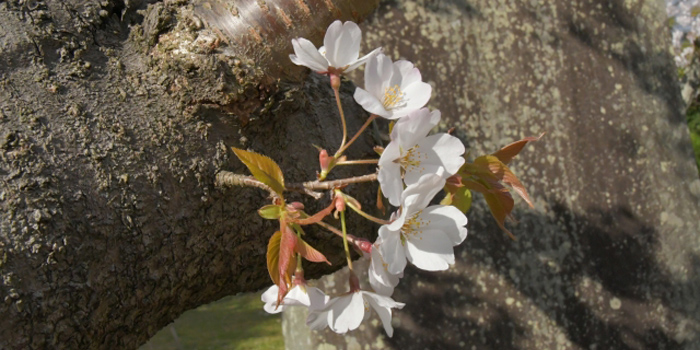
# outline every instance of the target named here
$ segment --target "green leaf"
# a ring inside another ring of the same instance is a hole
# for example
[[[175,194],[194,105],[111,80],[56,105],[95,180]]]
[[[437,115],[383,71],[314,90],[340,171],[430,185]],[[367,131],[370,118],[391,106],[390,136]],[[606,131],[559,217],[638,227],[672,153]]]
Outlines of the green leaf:
[[[246,165],[253,176],[258,180],[268,186],[282,198],[285,189],[284,184],[284,180],[282,172],[278,165],[274,161],[268,157],[260,154],[232,147],[233,151],[240,160]]]
[[[282,213],[282,207],[277,205],[266,205],[258,210],[258,214],[263,218],[266,219],[275,220],[280,218]]]
[[[472,195],[470,190],[463,187],[459,187],[453,192],[447,192],[446,196],[439,204],[446,205],[450,205],[454,206],[464,213],[468,212],[471,206],[472,200]]]

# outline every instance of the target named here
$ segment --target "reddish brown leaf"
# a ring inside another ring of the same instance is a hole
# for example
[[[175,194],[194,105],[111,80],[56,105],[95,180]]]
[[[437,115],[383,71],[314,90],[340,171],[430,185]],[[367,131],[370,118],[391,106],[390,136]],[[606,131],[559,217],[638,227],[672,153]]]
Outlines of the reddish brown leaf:
[[[527,202],[530,207],[534,207],[528,194],[525,188],[522,184],[509,168],[495,156],[483,156],[476,159],[474,163],[478,165],[482,168],[488,168],[491,173],[500,181],[511,187]]]
[[[335,209],[335,203],[333,200],[328,207],[320,211],[312,216],[302,219],[298,219],[294,220],[294,222],[300,225],[308,225],[316,223],[320,221],[332,212],[333,209]]]
[[[280,274],[278,269],[279,265],[279,252],[281,233],[282,232],[278,231],[273,234],[268,243],[267,254],[267,263],[268,271],[273,282],[277,285],[280,285],[279,280]]]
[[[527,137],[521,140],[512,143],[504,147],[498,151],[492,154],[495,156],[501,161],[505,164],[507,164],[524,148],[526,144],[533,141],[537,141],[543,137],[546,133],[542,133],[539,137]]]
[[[486,201],[489,206],[492,215],[500,228],[508,234],[511,239],[515,240],[515,236],[504,226],[505,219],[510,216],[514,206],[514,202],[512,197],[508,191],[504,187],[501,189],[495,189],[483,194]]]
[[[278,270],[284,278],[284,280],[291,279],[287,274],[290,262],[293,261],[294,255],[296,248],[297,238],[290,228],[285,224],[281,229],[281,235],[279,253],[279,265]]]
[[[309,261],[316,262],[324,262],[331,266],[331,264],[324,255],[299,237],[297,237],[296,249],[299,254],[304,258]]]

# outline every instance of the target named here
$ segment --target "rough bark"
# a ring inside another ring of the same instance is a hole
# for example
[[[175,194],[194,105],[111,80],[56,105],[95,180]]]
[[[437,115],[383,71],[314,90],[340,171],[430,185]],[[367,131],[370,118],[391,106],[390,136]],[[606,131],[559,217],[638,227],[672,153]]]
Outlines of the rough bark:
[[[275,230],[275,223],[257,217],[256,209],[267,203],[266,194],[255,188],[215,188],[215,174],[221,170],[248,173],[232,155],[231,145],[266,154],[280,163],[288,182],[313,181],[318,164],[315,144],[334,149],[340,141],[340,125],[331,91],[323,76],[300,76],[302,83],[288,83],[260,67],[259,55],[232,57],[222,53],[226,45],[194,15],[190,1],[0,1],[0,301],[0,349],[96,349],[135,348],[184,311],[233,293],[256,290],[270,283],[265,264],[266,241]],[[342,91],[351,130],[356,130],[367,115],[351,103],[351,84],[345,83]],[[338,266],[340,262],[327,247],[339,245],[327,232],[311,230],[308,238]],[[351,156],[364,156],[373,151],[365,138],[350,150]],[[362,16],[326,10],[319,23],[324,29],[334,17]],[[320,266],[306,272],[316,276],[331,269]],[[352,222],[355,232],[372,232],[362,224]],[[353,174],[373,172],[372,167],[355,167]],[[371,188],[364,187],[365,199],[373,198]],[[309,197],[291,196],[310,204]]]
[[[490,153],[510,142],[547,131],[543,140],[528,147],[511,164],[535,200],[534,211],[519,203],[514,214],[519,222],[508,225],[519,239],[512,243],[496,226],[480,200],[470,214],[469,237],[457,251],[457,265],[445,273],[425,273],[409,267],[393,298],[408,305],[395,313],[393,338],[386,338],[377,319],[344,336],[325,332],[309,332],[303,325],[303,308],[285,310],[284,327],[288,349],[689,349],[700,349],[700,240],[698,234],[700,187],[670,53],[663,1],[606,1],[414,0],[385,2],[363,28],[371,46],[383,45],[389,54],[414,61],[426,80],[434,83],[432,107],[442,109],[446,127],[457,126],[456,134],[464,137],[473,156]],[[318,281],[331,292],[346,292],[346,276],[341,272]]]

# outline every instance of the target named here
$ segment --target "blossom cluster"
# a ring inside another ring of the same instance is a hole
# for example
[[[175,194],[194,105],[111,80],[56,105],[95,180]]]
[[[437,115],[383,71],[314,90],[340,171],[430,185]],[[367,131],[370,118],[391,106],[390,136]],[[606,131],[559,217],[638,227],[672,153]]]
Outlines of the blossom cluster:
[[[447,179],[457,173],[464,163],[465,147],[459,139],[446,133],[428,134],[441,120],[441,112],[424,107],[431,97],[432,87],[422,80],[421,72],[410,62],[405,60],[393,61],[378,48],[360,58],[361,29],[355,23],[335,21],[327,30],[322,47],[318,49],[306,38],[293,39],[294,54],[289,56],[293,63],[307,67],[318,73],[330,76],[332,85],[340,83],[340,76],[366,63],[363,88],[356,88],[354,100],[375,118],[381,117],[393,121],[390,142],[383,150],[379,159],[377,180],[383,194],[391,205],[397,208],[387,220],[383,220],[375,243],[357,246],[371,259],[368,275],[372,290],[362,290],[352,271],[347,294],[329,297],[323,291],[307,285],[301,274],[294,276],[291,289],[282,296],[275,284],[262,295],[266,311],[274,313],[291,306],[303,306],[309,309],[307,325],[313,329],[330,328],[333,332],[342,333],[357,329],[372,309],[377,313],[388,336],[394,334],[391,322],[392,309],[400,309],[405,305],[390,298],[409,262],[417,268],[430,271],[447,270],[455,261],[453,247],[463,242],[467,235],[467,217],[456,207],[445,205],[430,205],[433,198],[445,186]],[[328,164],[328,155],[323,151],[322,164]],[[337,208],[345,208],[342,202]]]
[[[668,17],[672,20],[672,26],[671,30],[672,38],[672,49],[676,65],[680,68],[684,68],[689,65],[695,50],[695,42],[700,36],[700,0],[666,0],[666,9]]]

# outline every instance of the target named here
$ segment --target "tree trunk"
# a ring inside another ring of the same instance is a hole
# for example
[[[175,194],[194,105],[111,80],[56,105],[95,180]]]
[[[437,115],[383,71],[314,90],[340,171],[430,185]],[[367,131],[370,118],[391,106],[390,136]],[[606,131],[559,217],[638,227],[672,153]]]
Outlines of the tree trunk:
[[[275,230],[275,222],[261,220],[255,210],[268,203],[267,194],[253,188],[219,188],[214,178],[221,169],[247,174],[246,167],[231,155],[230,146],[246,148],[268,155],[280,164],[289,183],[314,180],[319,155],[313,144],[333,149],[340,143],[340,122],[327,78],[301,74],[288,66],[272,73],[263,69],[269,57],[285,57],[290,51],[261,54],[232,45],[235,56],[225,55],[227,38],[219,38],[214,27],[204,27],[190,1],[91,1],[73,0],[0,1],[0,268],[0,349],[98,349],[135,348],[184,311],[233,293],[256,290],[271,284],[265,264],[266,243]],[[326,232],[310,229],[308,238],[338,266],[343,262],[334,255],[340,244]],[[341,89],[350,130],[357,130],[367,115],[352,103],[353,88],[346,82]],[[322,29],[337,15],[350,20],[349,14],[327,8],[323,15],[309,14]],[[370,139],[361,139],[350,151],[351,158],[372,153]],[[318,205],[299,194],[290,198],[306,202],[309,213],[329,202],[327,196]],[[371,187],[356,185],[365,201],[373,199]],[[319,265],[306,271],[316,276],[333,270]],[[365,223],[351,222],[355,232],[372,232]],[[351,169],[357,175],[374,172],[371,166]],[[356,20],[367,13],[352,12]],[[289,76],[303,81],[286,83]],[[319,6],[316,1],[308,0],[309,7]]]
[[[303,308],[285,309],[284,325],[287,349],[659,349],[700,349],[700,240],[698,234],[700,187],[672,59],[668,51],[670,41],[663,1],[583,0],[527,1],[513,0],[436,1],[414,0],[384,3],[362,27],[371,46],[382,45],[389,54],[414,61],[427,81],[435,82],[431,107],[441,109],[446,128],[456,126],[456,134],[466,139],[472,158],[493,152],[514,140],[547,132],[542,140],[530,145],[510,164],[534,198],[534,210],[516,202],[515,223],[506,224],[519,238],[512,242],[496,225],[480,199],[469,215],[469,237],[456,251],[456,266],[444,273],[426,273],[409,266],[393,298],[407,305],[394,315],[394,338],[386,338],[380,322],[366,322],[361,330],[342,336],[329,332],[310,332],[303,324]],[[341,271],[318,282],[332,293],[346,292],[346,276]]]

